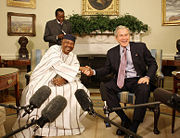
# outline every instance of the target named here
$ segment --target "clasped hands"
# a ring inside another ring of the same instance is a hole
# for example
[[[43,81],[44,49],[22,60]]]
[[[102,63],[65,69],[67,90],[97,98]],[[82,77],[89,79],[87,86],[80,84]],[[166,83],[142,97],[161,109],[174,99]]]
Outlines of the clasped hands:
[[[94,73],[94,72],[91,67],[87,66],[83,67],[80,67],[80,71],[86,75],[88,76],[92,76]],[[145,85],[145,82],[148,86],[150,79],[150,78],[146,76],[144,77],[143,77],[138,80],[138,84],[143,84],[144,83]]]
[[[84,66],[86,67],[80,67],[79,70],[87,76],[92,76],[94,73],[93,69],[90,67],[88,66]],[[53,79],[52,81],[54,85],[60,86],[66,84],[67,82],[65,79],[59,76],[54,78]],[[144,83],[149,84],[149,77],[143,77],[139,79],[138,84],[140,84]]]
[[[79,70],[87,76],[91,76],[95,73],[94,72],[92,68],[88,66],[84,66],[86,67],[80,67]]]
[[[57,86],[61,86],[67,83],[67,81],[63,78],[59,76],[58,77],[54,77],[52,80],[52,83]]]

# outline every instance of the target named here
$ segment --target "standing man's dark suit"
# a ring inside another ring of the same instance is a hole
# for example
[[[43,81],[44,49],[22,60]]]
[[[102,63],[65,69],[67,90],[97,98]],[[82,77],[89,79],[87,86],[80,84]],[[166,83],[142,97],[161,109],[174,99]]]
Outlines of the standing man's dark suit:
[[[149,51],[144,43],[138,42],[140,43],[129,42],[130,38],[130,34],[129,29],[123,26],[118,26],[116,29],[115,33],[115,37],[116,39],[119,43],[120,44],[108,50],[104,67],[97,69],[93,71],[90,67],[86,66],[85,68],[82,72],[88,76],[96,75],[96,77],[103,77],[111,73],[112,73],[114,77],[109,81],[100,86],[100,90],[101,94],[103,100],[107,102],[107,104],[110,108],[115,107],[120,107],[119,100],[117,94],[118,93],[125,90],[126,91],[130,91],[131,93],[135,93],[136,98],[135,102],[136,104],[140,104],[148,102],[149,95],[150,91],[150,85],[149,85],[155,76],[157,68],[157,64],[156,61]],[[132,123],[130,120],[126,115],[123,110],[121,110],[115,111],[121,119],[122,121],[121,125],[127,128],[136,133],[139,125],[143,120],[145,115],[146,109],[146,107],[137,107],[139,108],[135,108]],[[121,54],[125,55],[124,54],[124,49],[126,49],[127,61],[125,73],[125,78],[122,87],[118,86],[117,82],[118,78],[118,74],[120,66]],[[118,129],[116,133],[117,135],[121,135],[125,133]],[[129,136],[125,136],[125,138],[129,138]]]
[[[46,24],[44,35],[44,40],[45,42],[49,42],[49,47],[56,44],[59,45],[61,45],[61,41],[64,35],[68,34],[72,34],[72,27],[71,23],[64,19],[64,12],[60,7],[58,10],[57,8],[55,15],[56,15],[56,19],[48,21]]]

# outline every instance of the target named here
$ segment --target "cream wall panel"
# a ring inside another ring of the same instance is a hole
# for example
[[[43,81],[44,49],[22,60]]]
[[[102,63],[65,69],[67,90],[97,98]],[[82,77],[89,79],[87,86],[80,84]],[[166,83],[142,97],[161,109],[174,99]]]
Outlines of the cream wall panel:
[[[25,8],[15,7],[8,7],[6,4],[6,0],[0,0],[0,18],[1,16],[0,25],[0,31],[1,29],[0,38],[1,46],[0,55],[2,55],[2,58],[7,58],[7,54],[17,56],[18,52],[19,45],[17,42],[20,36],[7,36],[7,12],[27,13],[31,13],[36,14],[36,37],[28,37],[29,43],[27,47],[28,49],[35,48],[43,48],[43,47],[47,48],[48,44],[43,41],[43,35],[46,21],[55,18],[54,12],[56,8],[61,7],[65,10],[66,15],[70,15],[74,13],[81,14],[81,5],[82,7],[81,0],[52,0],[54,1],[48,0],[36,0],[36,9]],[[120,0],[120,4],[119,8],[120,10],[120,14],[128,13],[135,16],[142,21],[150,26],[150,31],[142,36],[142,40],[146,43],[149,48],[156,48],[163,49],[163,57],[173,57],[176,51],[176,40],[180,38],[180,26],[162,26],[161,23],[162,19],[161,14],[161,0]],[[76,43],[81,43],[80,40]]]
[[[36,14],[36,37],[28,37],[29,41],[27,47],[29,50],[33,48],[48,48],[48,43],[44,42],[43,39],[44,30],[46,21],[50,20],[55,18],[55,11],[58,7],[62,7],[65,10],[66,16],[71,15],[75,13],[81,14],[82,0],[36,0],[36,9],[25,8],[15,7],[8,7],[6,4],[6,0],[0,0],[0,18],[1,16],[0,25],[0,54],[3,58],[7,59],[17,57],[18,53],[19,46],[18,42],[17,42],[20,36],[7,36],[7,12],[27,13],[32,14]],[[119,7],[121,15],[128,13],[135,16],[142,21],[150,26],[150,32],[143,34],[141,40],[146,43],[149,48],[156,48],[163,49],[163,58],[173,58],[176,52],[176,40],[180,38],[180,26],[162,26],[161,0],[120,0],[120,3]],[[94,40],[88,38],[90,37],[78,38],[77,45],[75,49],[75,53],[84,53],[84,51],[89,49],[89,52],[92,53],[93,48],[99,52],[106,52],[110,48],[115,45],[115,42],[112,36],[112,41],[108,41],[109,45],[106,44],[102,46],[100,42],[98,48],[94,48],[95,45],[82,45],[88,43],[94,44]],[[22,70],[21,75],[21,87],[22,89],[25,85],[24,75],[25,71]],[[104,43],[108,40],[101,42]],[[169,86],[170,88],[173,86]]]
[[[161,14],[162,16],[161,3],[162,0],[121,0],[120,8],[121,14],[129,13],[135,16],[142,21],[150,26],[150,31],[142,37],[142,41],[146,42],[147,46],[150,48],[156,48],[163,49],[163,57],[169,57],[171,54],[171,58],[176,52],[176,40],[179,39],[180,39],[180,26],[162,26],[162,19]]]

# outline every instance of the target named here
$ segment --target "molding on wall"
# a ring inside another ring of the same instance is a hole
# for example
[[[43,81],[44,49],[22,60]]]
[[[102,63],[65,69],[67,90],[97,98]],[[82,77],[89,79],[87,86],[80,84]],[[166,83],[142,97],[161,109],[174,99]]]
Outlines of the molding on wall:
[[[77,54],[106,54],[109,49],[117,45],[118,45],[118,44],[115,38],[114,34],[110,35],[106,35],[105,34],[101,35],[87,35],[80,37],[81,36],[77,36],[77,40],[75,46],[74,52]],[[141,40],[141,33],[138,33],[134,34],[134,35],[130,37],[130,41],[140,42]]]
[[[173,60],[175,55],[176,54],[163,54],[162,58],[165,59],[169,59]]]
[[[14,59],[18,58],[18,54],[14,54],[10,53],[12,54],[1,54],[1,58],[4,59]]]
[[[103,44],[101,43],[105,44],[108,44],[117,43],[116,39],[115,38],[114,34],[109,35],[103,34],[99,35],[89,35],[81,36],[77,36],[76,43],[77,44]],[[136,33],[130,36],[130,41],[138,42],[142,41],[142,33]]]
[[[76,44],[75,48],[74,49],[74,53],[79,54],[106,54],[109,49],[117,45],[118,44],[112,44],[114,43],[110,44],[91,44],[88,43],[84,44]]]
[[[77,54],[106,54],[109,49],[117,45],[117,43],[102,44],[98,44],[84,43],[84,44],[82,43],[80,44],[76,44],[74,49],[73,52]],[[12,54],[1,54],[1,58],[4,59],[14,59],[18,58],[18,54],[14,54],[10,53]],[[163,54],[162,57],[164,59],[169,59],[173,60],[175,55],[176,54],[172,54],[172,53],[170,54]]]

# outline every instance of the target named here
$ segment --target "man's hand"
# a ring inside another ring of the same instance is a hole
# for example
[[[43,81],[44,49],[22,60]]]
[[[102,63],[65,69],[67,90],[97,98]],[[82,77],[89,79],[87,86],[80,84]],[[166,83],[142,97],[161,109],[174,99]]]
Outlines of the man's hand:
[[[59,34],[58,37],[60,39],[62,39],[64,36],[64,34]]]
[[[143,84],[141,83],[145,84],[145,82],[148,86],[150,78],[148,76],[144,76],[146,77],[143,77],[138,80],[138,84]]]
[[[80,67],[80,71],[86,75],[88,76],[92,76],[94,73],[91,67],[87,66],[83,67]]]
[[[64,78],[60,77],[56,77],[58,78],[53,78],[52,82],[53,82],[54,85],[60,86],[66,84],[67,82]]]

